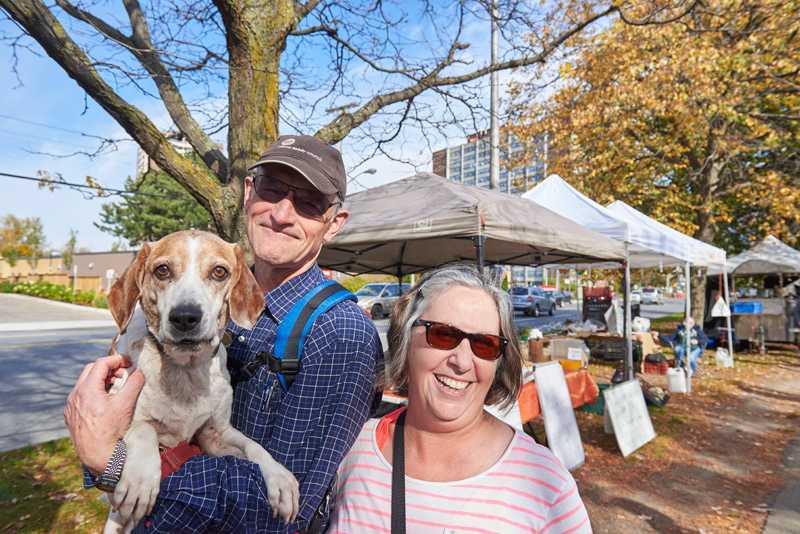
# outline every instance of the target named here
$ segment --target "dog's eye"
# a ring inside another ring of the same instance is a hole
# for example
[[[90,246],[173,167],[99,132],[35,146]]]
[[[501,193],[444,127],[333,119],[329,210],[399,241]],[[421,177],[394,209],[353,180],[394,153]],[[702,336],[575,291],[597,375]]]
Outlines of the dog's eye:
[[[160,279],[165,279],[169,277],[170,275],[170,270],[168,266],[163,264],[156,267],[154,272],[156,276]]]
[[[228,271],[225,267],[217,266],[212,271],[212,277],[216,280],[223,280],[227,277]]]

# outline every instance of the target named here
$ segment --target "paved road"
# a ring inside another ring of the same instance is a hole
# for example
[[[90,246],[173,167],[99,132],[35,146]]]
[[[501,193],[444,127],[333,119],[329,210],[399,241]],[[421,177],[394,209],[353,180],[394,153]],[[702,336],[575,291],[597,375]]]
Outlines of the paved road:
[[[66,397],[86,364],[107,353],[110,342],[117,331],[108,311],[88,308],[17,295],[0,294],[0,452],[67,436],[62,414]]]

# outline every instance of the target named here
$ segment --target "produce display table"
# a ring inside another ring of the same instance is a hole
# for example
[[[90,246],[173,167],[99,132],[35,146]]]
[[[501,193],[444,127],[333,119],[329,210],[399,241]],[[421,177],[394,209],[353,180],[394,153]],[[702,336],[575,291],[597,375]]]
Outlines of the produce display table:
[[[546,347],[552,339],[580,339],[587,342],[592,341],[598,342],[607,341],[612,341],[619,342],[621,347],[624,346],[624,337],[617,335],[613,335],[606,333],[578,332],[575,336],[549,335],[544,336],[544,342]],[[635,363],[638,372],[642,372],[642,363],[645,357],[651,354],[662,352],[662,349],[658,341],[653,338],[652,333],[632,333],[632,340],[640,342],[642,349],[642,356],[641,360]]]
[[[586,403],[593,404],[597,398],[599,393],[598,385],[585,369],[574,371],[565,370],[564,373],[573,408],[579,408]],[[536,385],[534,381],[530,381],[523,386],[519,399],[519,406],[521,415],[522,423],[526,423],[537,417],[541,412],[538,397]]]

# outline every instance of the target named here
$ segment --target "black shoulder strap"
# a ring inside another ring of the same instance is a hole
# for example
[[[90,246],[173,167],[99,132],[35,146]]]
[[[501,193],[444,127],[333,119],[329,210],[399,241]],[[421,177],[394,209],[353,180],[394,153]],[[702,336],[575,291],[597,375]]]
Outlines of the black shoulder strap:
[[[405,534],[406,530],[405,490],[404,447],[404,423],[407,410],[404,410],[397,418],[394,431],[393,448],[392,483],[391,516],[391,534]]]

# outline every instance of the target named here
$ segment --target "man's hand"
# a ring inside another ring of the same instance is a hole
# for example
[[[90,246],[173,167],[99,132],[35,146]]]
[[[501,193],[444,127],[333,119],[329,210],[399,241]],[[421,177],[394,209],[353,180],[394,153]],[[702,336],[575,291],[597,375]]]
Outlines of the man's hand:
[[[119,392],[115,396],[106,392],[105,387],[124,375],[125,368],[132,366],[130,359],[123,355],[113,355],[99,359],[95,362],[86,366],[68,397],[64,415],[65,421],[78,456],[86,467],[96,475],[103,473],[119,439],[123,438],[130,425],[138,396],[145,382],[144,375],[137,369],[130,374]]]
[[[691,345],[697,345],[699,344],[697,339],[691,339],[690,342]]]

